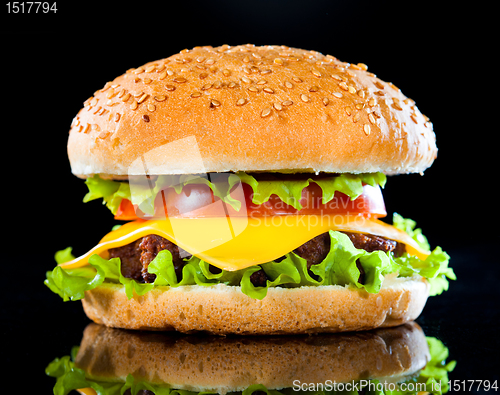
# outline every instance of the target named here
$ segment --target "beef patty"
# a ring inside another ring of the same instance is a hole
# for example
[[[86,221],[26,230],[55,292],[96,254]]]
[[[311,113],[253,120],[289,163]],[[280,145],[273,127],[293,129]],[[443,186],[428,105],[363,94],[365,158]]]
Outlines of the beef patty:
[[[148,273],[147,268],[160,251],[169,250],[172,256],[175,272],[179,282],[182,277],[182,269],[185,264],[184,258],[191,258],[189,254],[170,241],[158,235],[147,235],[127,245],[109,250],[110,258],[119,257],[121,260],[121,270],[124,277],[131,278],[144,283],[153,283],[157,275]],[[393,252],[395,256],[401,256],[405,250],[404,244],[378,236],[364,234],[344,232],[352,242],[355,247],[369,252],[376,251]],[[320,263],[325,259],[330,249],[330,238],[328,233],[323,233],[310,240],[292,251],[307,261],[307,268]],[[262,268],[249,276],[252,283],[255,287],[266,286],[267,276]],[[360,271],[359,283],[364,283],[364,270],[358,260],[357,266]],[[211,272],[217,273],[221,270],[210,265]],[[309,270],[310,276],[317,279],[316,275]],[[276,260],[284,259],[283,257]]]

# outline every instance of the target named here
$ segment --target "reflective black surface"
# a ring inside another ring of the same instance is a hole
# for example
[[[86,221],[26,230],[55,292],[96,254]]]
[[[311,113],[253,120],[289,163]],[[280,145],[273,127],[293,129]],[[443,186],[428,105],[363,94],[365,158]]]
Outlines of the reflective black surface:
[[[376,1],[344,2],[253,2],[251,6],[242,2],[224,1],[216,3],[187,4],[166,2],[163,9],[143,5],[117,6],[110,11],[92,2],[60,4],[57,15],[9,16],[2,26],[2,145],[3,149],[2,190],[3,226],[1,320],[2,356],[7,368],[3,376],[10,389],[22,389],[22,393],[51,393],[54,380],[44,374],[44,367],[54,358],[69,354],[71,347],[79,344],[88,321],[79,302],[63,302],[43,285],[46,271],[54,267],[53,252],[71,245],[77,255],[85,252],[116,224],[100,202],[81,203],[87,187],[71,174],[66,153],[67,133],[71,122],[84,101],[113,78],[128,69],[193,46],[251,43],[260,44],[284,44],[332,54],[342,60],[367,63],[370,71],[401,88],[434,123],[440,157],[424,175],[403,175],[389,178],[384,194],[388,213],[395,211],[416,220],[433,246],[439,245],[450,254],[458,280],[441,296],[430,298],[418,321],[427,335],[443,340],[457,364],[449,379],[458,380],[498,380],[500,276],[496,222],[498,218],[496,183],[497,135],[494,50],[497,46],[488,22],[489,10],[464,3],[449,8],[423,2],[411,3]]]

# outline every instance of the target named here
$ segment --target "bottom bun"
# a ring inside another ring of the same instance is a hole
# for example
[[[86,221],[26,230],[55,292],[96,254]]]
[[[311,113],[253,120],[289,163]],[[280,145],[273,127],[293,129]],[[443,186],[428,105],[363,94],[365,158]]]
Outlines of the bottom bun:
[[[143,330],[176,330],[181,332],[206,331],[218,334],[289,334],[354,331],[396,326],[417,318],[425,305],[429,292],[429,284],[421,276],[387,279],[379,293],[372,294],[352,286],[306,286],[298,288],[269,288],[267,295],[263,300],[252,299],[241,292],[240,287],[223,285],[203,286],[157,287],[142,296],[136,295],[129,300],[122,285],[114,284],[105,284],[86,292],[82,302],[84,310],[88,317],[97,323],[112,327]]]

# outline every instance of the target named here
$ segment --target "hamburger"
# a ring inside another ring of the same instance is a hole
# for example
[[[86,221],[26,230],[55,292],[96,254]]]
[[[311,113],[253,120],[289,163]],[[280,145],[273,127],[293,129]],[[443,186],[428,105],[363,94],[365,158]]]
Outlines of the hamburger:
[[[368,72],[366,64],[343,63],[331,55],[281,46],[197,47],[128,71],[95,92],[72,122],[67,147],[72,172],[84,180],[89,190],[83,201],[100,199],[120,223],[82,256],[73,257],[71,247],[56,253],[57,266],[47,273],[46,285],[65,300],[82,300],[84,311],[92,321],[113,327],[150,330],[205,331],[221,334],[287,334],[348,331],[395,326],[419,317],[429,295],[437,295],[448,288],[448,280],[456,277],[448,266],[449,256],[438,247],[432,249],[415,222],[395,213],[392,225],[379,219],[387,215],[381,191],[389,175],[422,172],[436,159],[437,151],[432,124],[398,88]]]
[[[448,350],[438,339],[426,336],[418,324],[411,322],[397,327],[347,334],[321,334],[313,336],[254,336],[246,337],[196,336],[121,330],[91,323],[86,327],[79,347],[73,348],[73,355],[55,359],[46,369],[47,374],[57,378],[53,393],[67,393],[75,389],[84,395],[98,394],[167,394],[172,392],[209,393],[223,394],[241,391],[244,395],[287,394],[303,391],[359,393],[381,389],[379,393],[404,394],[422,392],[447,393],[448,373],[455,368],[455,361],[447,362]]]

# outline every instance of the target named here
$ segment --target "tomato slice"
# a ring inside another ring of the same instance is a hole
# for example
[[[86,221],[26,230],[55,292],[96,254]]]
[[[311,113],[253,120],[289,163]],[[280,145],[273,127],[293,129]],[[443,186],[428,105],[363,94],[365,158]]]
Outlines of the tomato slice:
[[[137,214],[136,216],[135,208],[131,201],[127,199],[122,199],[122,200],[116,214],[114,218],[118,220],[134,220],[138,219]]]
[[[379,218],[387,215],[381,191],[379,187],[364,185],[362,194],[354,200],[342,193],[336,192],[334,198],[326,204],[322,204],[322,190],[317,184],[312,183],[303,190],[300,202],[303,207],[300,211],[285,203],[276,195],[271,195],[268,201],[259,205],[252,203],[253,190],[248,184],[242,184],[242,188],[235,188],[230,194],[234,199],[239,200],[242,204],[239,211],[213,195],[212,191],[207,185],[197,184],[186,185],[178,195],[173,188],[167,188],[157,195],[155,202],[155,215],[151,216],[142,212],[129,201],[123,199],[115,219],[130,220],[139,218],[148,219],[161,219],[166,216],[187,218],[216,217],[226,216],[239,217],[245,216],[254,217],[303,214],[308,215],[361,215]]]

